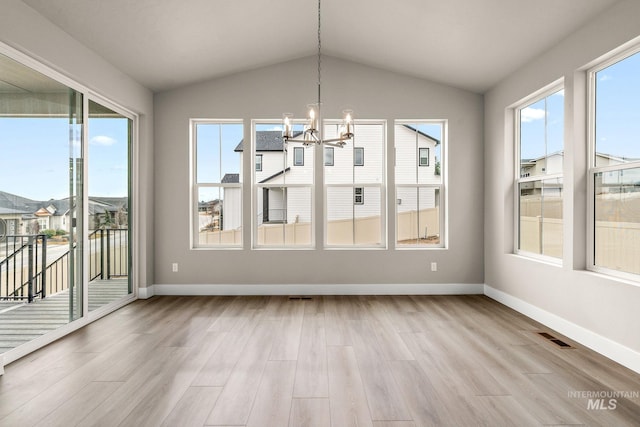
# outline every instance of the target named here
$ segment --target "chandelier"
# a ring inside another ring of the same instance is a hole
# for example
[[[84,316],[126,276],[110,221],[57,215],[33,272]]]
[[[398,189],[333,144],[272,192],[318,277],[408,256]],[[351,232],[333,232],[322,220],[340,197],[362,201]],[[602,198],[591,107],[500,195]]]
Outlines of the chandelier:
[[[339,147],[343,147],[354,135],[352,131],[352,110],[343,110],[343,121],[338,138],[328,139],[322,139],[322,133],[318,127],[320,123],[321,101],[321,0],[318,0],[317,49],[317,103],[309,105],[308,118],[307,122],[302,133],[298,133],[294,136],[292,129],[292,123],[293,115],[289,113],[283,114],[283,132],[282,137],[285,142],[299,142],[306,146],[313,144],[322,144]]]

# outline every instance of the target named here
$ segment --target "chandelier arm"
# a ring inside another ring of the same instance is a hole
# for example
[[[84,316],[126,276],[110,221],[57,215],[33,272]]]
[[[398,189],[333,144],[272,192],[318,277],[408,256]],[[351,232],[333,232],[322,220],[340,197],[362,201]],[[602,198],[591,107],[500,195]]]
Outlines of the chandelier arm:
[[[343,148],[346,143],[344,139],[330,139],[328,140],[324,140],[321,142],[325,145],[326,145],[334,147]]]

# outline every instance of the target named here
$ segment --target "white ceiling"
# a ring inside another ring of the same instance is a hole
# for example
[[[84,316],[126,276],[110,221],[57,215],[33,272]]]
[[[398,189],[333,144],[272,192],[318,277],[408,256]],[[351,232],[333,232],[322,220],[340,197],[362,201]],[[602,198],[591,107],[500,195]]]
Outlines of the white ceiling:
[[[618,0],[322,0],[322,53],[482,93],[506,76],[571,33]],[[155,91],[161,91],[208,79],[315,54],[317,50],[317,0],[22,0],[34,9],[143,85]]]

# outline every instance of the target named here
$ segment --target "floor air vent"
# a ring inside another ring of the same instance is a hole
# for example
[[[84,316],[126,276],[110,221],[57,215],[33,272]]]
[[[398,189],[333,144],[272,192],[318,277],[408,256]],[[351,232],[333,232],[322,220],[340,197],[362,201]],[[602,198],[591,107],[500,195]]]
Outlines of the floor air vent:
[[[563,348],[573,348],[572,346],[559,339],[548,333],[544,332],[538,332],[538,335],[554,343],[560,347]]]
[[[310,296],[289,296],[289,300],[311,300],[314,299]]]

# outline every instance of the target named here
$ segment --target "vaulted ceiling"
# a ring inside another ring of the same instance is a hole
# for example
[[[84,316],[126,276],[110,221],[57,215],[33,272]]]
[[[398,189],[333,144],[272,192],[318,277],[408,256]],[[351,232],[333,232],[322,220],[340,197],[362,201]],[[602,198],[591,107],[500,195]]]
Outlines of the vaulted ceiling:
[[[599,13],[614,4],[614,0],[322,0],[322,53],[328,55],[482,93],[533,58],[545,51]],[[22,0],[29,6],[143,85],[154,91],[161,91],[204,80],[316,54],[317,50],[317,0]]]

